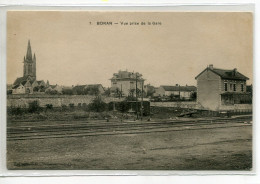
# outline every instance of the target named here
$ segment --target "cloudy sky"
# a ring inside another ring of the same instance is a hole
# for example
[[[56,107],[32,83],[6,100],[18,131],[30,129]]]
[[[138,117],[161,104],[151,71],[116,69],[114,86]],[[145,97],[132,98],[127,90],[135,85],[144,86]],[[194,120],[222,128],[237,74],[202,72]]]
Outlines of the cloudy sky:
[[[13,83],[16,78],[23,75],[23,58],[26,53],[28,40],[30,39],[33,53],[35,52],[37,60],[37,80],[49,80],[51,84],[69,85],[101,83],[106,87],[110,86],[110,77],[119,70],[136,71],[142,73],[147,83],[157,86],[181,84],[196,85],[195,76],[212,63],[216,68],[231,69],[236,68],[250,79],[248,83],[252,83],[253,41],[252,14],[244,12],[236,13],[218,13],[172,12],[165,13],[155,12],[151,13],[125,12],[103,12],[43,11],[10,11],[7,18],[7,83]],[[121,25],[120,22],[138,22],[139,25]],[[113,25],[96,25],[100,22],[113,22]],[[147,25],[147,22],[158,22],[162,25]],[[146,25],[140,25],[143,21]]]

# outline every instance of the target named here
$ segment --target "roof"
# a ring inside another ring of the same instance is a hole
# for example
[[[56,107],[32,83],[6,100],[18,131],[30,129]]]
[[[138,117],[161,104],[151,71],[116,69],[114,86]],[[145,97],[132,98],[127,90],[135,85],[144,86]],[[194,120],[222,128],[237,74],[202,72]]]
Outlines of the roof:
[[[85,85],[79,85],[75,86],[71,89],[76,90],[85,90],[83,89],[87,86]]]
[[[85,86],[90,87],[97,87],[95,86],[99,87],[98,86],[104,87],[100,84],[90,84]]]
[[[24,85],[28,82],[25,80],[26,81],[22,81],[21,84]]]
[[[26,76],[22,77],[18,77],[15,81],[13,85],[16,85],[22,83],[24,81],[28,81],[29,80],[32,84],[35,80],[36,79],[29,77],[31,76]]]
[[[93,88],[98,87],[96,88],[101,87],[102,87],[103,90],[105,88],[101,85],[103,84],[90,84],[85,86],[87,87],[85,88]]]
[[[161,87],[166,91],[196,91],[197,88],[194,86],[159,86]]]
[[[42,80],[37,81],[38,84],[40,84],[45,81]]]
[[[23,81],[25,80],[25,82],[27,78],[25,77],[18,77],[15,81],[13,85],[18,85]]]
[[[225,92],[221,93],[221,95],[248,95],[251,93],[247,92]]]
[[[197,79],[201,74],[207,70],[209,70],[213,72],[219,76],[223,79],[238,80],[246,80],[250,79],[239,72],[235,69],[229,70],[225,69],[211,68],[208,67],[204,70],[201,73],[194,78]]]
[[[49,85],[49,87],[54,88],[59,85],[56,85],[58,84],[54,85]]]
[[[18,85],[14,85],[13,88],[14,89],[18,88],[20,85],[21,84],[16,84]]]
[[[73,87],[71,86],[62,86],[63,89],[73,89]]]
[[[138,73],[139,72],[135,72],[121,71],[121,69],[118,73],[114,73],[112,78],[109,80],[119,80],[126,79],[130,80],[128,79],[136,80],[136,78],[139,80],[145,80],[142,78],[142,74]]]

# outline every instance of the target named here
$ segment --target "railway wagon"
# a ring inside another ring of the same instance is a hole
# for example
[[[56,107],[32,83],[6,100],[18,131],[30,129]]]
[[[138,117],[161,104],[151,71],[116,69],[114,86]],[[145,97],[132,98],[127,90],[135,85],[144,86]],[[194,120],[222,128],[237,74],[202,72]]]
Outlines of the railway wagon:
[[[126,113],[134,113],[138,112],[139,115],[141,112],[141,101],[122,101],[120,102],[110,102],[109,105],[109,110],[115,110]],[[149,116],[150,114],[150,101],[143,101],[143,115],[145,116]]]

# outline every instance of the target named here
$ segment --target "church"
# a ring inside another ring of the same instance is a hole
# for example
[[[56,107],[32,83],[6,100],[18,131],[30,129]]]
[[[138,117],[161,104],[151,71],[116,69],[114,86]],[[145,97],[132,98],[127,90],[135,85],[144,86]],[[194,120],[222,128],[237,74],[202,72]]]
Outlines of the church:
[[[46,87],[50,86],[49,85],[49,82],[46,83],[42,80],[37,81],[36,74],[36,59],[35,52],[32,56],[31,44],[29,39],[28,43],[26,56],[24,56],[23,63],[24,63],[23,70],[23,77],[18,77],[13,84],[12,93],[13,94],[31,94],[39,92],[45,92]]]

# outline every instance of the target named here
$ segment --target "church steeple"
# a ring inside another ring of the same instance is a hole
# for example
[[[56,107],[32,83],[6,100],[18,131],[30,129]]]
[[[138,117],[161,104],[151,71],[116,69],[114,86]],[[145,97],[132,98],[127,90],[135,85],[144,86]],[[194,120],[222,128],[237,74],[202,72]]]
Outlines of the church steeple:
[[[36,59],[35,53],[34,52],[33,60],[35,63]]]
[[[34,54],[32,57],[32,52],[31,47],[30,40],[28,40],[27,52],[25,57],[24,58],[24,77],[28,77],[29,75],[34,81],[36,78],[36,57],[34,52]]]
[[[32,53],[31,49],[30,40],[28,40],[28,44],[27,49],[26,59],[30,61],[32,60]]]

